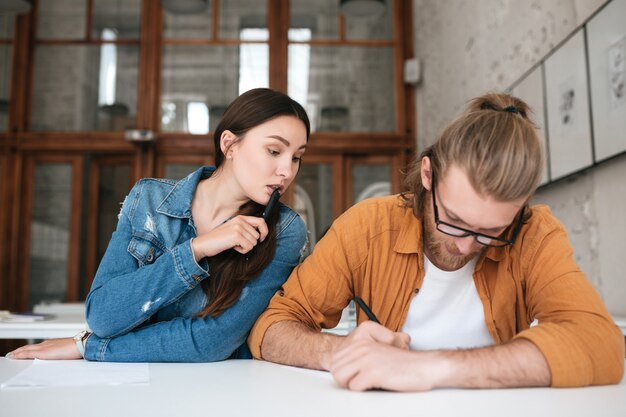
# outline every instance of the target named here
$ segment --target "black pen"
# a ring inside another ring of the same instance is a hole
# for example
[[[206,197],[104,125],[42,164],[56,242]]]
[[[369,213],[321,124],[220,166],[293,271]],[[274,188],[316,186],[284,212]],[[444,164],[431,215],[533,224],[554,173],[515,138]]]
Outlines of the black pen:
[[[272,193],[268,202],[263,212],[262,217],[267,224],[269,224],[269,219],[277,203],[281,196],[281,195],[278,189],[275,189]],[[245,256],[245,260],[248,261],[250,257],[253,253],[256,247],[255,245]]]
[[[367,305],[361,298],[357,296],[357,297],[354,298],[354,300],[358,305],[365,313],[367,315],[368,319],[376,323],[380,324],[379,320],[377,318],[371,310]]]

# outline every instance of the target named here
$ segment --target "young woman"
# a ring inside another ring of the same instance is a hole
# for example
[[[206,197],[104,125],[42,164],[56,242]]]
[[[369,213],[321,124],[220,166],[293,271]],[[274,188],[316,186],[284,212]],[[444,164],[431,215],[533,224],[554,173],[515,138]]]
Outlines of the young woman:
[[[96,275],[86,302],[86,314],[91,333],[82,333],[72,338],[54,339],[16,349],[6,356],[17,359],[84,359],[98,361],[152,361],[197,362],[250,357],[245,341],[251,327],[300,259],[306,242],[307,231],[303,222],[296,213],[280,203],[272,213],[267,224],[261,216],[271,194],[277,189],[282,195],[297,174],[310,132],[309,120],[302,106],[284,94],[268,89],[253,89],[236,98],[227,109],[214,134],[216,167],[203,167],[180,181],[153,179],[139,180],[124,201],[117,226]]]

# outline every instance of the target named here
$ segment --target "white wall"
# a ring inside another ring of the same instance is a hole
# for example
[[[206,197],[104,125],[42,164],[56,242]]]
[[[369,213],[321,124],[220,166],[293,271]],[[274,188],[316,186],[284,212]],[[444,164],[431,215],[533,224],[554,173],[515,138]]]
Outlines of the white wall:
[[[417,89],[418,150],[432,143],[438,132],[462,110],[469,99],[489,91],[501,91],[507,88],[607,1],[605,0],[543,0],[525,1],[503,0],[414,0],[415,53],[422,63],[422,80]],[[567,180],[552,184],[539,191],[534,201],[548,204],[567,228],[576,252],[576,259],[604,298],[610,311],[615,315],[626,316],[626,282],[624,278],[626,227],[626,156],[621,156]]]

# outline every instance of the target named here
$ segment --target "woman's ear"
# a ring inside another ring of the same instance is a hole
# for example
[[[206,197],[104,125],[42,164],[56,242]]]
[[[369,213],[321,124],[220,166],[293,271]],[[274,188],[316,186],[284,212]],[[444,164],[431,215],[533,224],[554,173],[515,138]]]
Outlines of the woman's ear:
[[[430,158],[428,156],[424,156],[421,161],[420,172],[421,179],[422,185],[425,189],[430,191],[431,187],[432,177],[432,171]]]
[[[232,146],[237,138],[230,130],[224,130],[221,135],[220,140],[220,146],[221,150],[225,157],[225,158],[230,159],[232,156],[229,157],[229,153],[232,153]]]

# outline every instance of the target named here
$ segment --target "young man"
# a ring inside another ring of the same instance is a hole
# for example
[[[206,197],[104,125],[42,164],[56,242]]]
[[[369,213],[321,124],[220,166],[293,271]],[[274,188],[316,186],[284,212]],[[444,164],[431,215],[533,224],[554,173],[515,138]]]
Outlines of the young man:
[[[256,323],[248,340],[253,355],[260,359],[311,368],[329,370],[340,385],[355,390],[378,388],[402,391],[416,391],[442,387],[579,386],[620,382],[624,369],[624,339],[598,295],[574,261],[572,249],[564,229],[545,206],[527,207],[540,179],[543,155],[526,103],[504,94],[489,94],[473,100],[464,114],[445,129],[433,146],[425,151],[407,175],[408,194],[367,200],[350,209],[336,221],[305,262],[296,269]],[[363,299],[381,322],[368,321],[363,311],[358,314],[359,327],[345,338],[320,332],[321,328],[334,328],[348,302],[357,295]]]

